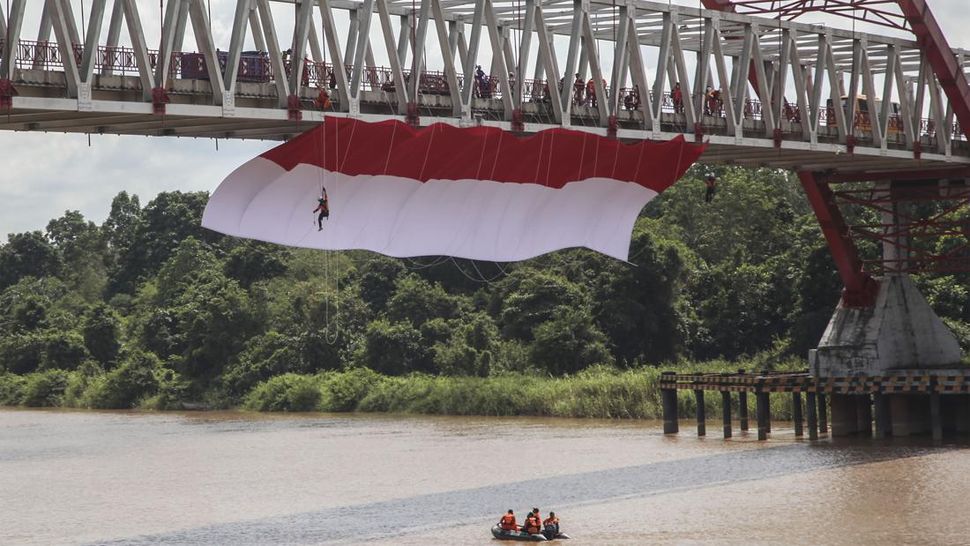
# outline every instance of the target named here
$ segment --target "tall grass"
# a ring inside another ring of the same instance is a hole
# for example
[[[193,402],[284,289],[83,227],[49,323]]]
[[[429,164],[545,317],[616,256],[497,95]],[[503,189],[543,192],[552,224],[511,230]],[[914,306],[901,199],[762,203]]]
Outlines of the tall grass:
[[[417,374],[401,377],[389,377],[364,369],[308,375],[288,374],[276,377],[256,386],[244,399],[244,408],[257,411],[383,412],[451,415],[514,416],[545,416],[591,418],[656,419],[661,417],[659,381],[661,370],[657,368],[625,370],[597,367],[573,376],[554,378],[517,374],[505,374],[485,378],[434,376]],[[712,372],[737,370],[737,363],[717,362],[674,366],[678,372]],[[775,396],[772,402],[772,416],[778,419],[791,418],[791,398]],[[678,397],[679,410],[683,416],[693,415],[696,409],[694,394],[682,390]],[[709,393],[705,401],[706,410],[710,416],[719,415],[721,400],[717,393]],[[754,415],[754,396],[749,396],[750,413]],[[792,361],[789,368],[801,368],[801,363]],[[736,413],[738,398],[734,396],[732,402]]]
[[[400,377],[385,376],[365,368],[326,372],[314,375],[284,374],[258,384],[243,398],[242,407],[255,411],[389,412],[397,413],[498,416],[546,416],[583,418],[654,419],[662,417],[659,384],[661,371],[668,369],[683,373],[738,371],[739,362],[713,361],[702,363],[683,362],[659,368],[649,367],[627,370],[604,367],[594,367],[576,375],[557,378],[512,373],[486,377],[457,377],[416,374]],[[156,373],[150,388],[128,381],[122,370],[92,374],[51,370],[26,375],[0,374],[0,405],[56,406],[98,408],[112,407],[119,408],[141,407],[151,409],[179,408],[184,400],[184,389]],[[772,416],[777,419],[789,419],[791,415],[791,396],[772,396]],[[679,391],[678,396],[679,413],[684,417],[693,416],[696,409],[695,396],[689,391]],[[720,415],[721,397],[715,392],[708,392],[705,401],[706,411],[712,419]],[[792,360],[773,365],[774,369],[790,370],[804,368],[804,361]],[[755,399],[753,395],[748,397],[749,411],[753,420]],[[737,416],[738,396],[732,396],[733,410]],[[760,369],[757,363],[746,362],[747,369]]]

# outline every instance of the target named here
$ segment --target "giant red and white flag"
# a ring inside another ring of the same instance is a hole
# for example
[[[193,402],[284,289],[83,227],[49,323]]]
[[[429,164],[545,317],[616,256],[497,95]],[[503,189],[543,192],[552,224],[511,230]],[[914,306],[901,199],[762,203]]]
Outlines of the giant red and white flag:
[[[665,142],[624,143],[592,134],[564,129],[551,129],[523,138],[493,127],[459,128],[439,123],[419,130],[397,121],[370,123],[347,118],[327,117],[324,123],[242,165],[223,181],[211,197],[203,217],[203,226],[222,233],[292,246],[333,250],[364,249],[396,257],[439,255],[503,262],[523,260],[562,248],[585,247],[619,259],[627,260],[633,224],[644,205],[680,178],[702,153],[703,146],[689,144],[681,137]],[[314,211],[324,187],[328,196],[330,213],[319,232]]]

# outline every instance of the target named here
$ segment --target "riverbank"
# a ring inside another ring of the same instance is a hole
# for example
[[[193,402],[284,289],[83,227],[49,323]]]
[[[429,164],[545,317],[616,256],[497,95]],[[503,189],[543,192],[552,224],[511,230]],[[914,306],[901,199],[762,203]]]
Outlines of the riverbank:
[[[258,384],[247,394],[229,402],[221,392],[205,393],[206,401],[193,400],[183,387],[158,374],[133,374],[114,371],[91,375],[80,371],[53,370],[23,375],[0,374],[0,406],[139,409],[222,409],[233,407],[262,412],[336,412],[401,413],[470,416],[536,416],[621,419],[661,419],[659,380],[661,371],[669,369],[681,372],[728,372],[741,368],[762,369],[763,363],[753,361],[745,362],[714,361],[622,370],[608,367],[595,367],[578,374],[556,378],[522,374],[505,374],[486,377],[433,376],[422,374],[386,376],[365,368],[325,372],[311,375],[283,374]],[[780,419],[790,419],[790,401],[777,396],[772,402],[772,415]],[[678,398],[681,414],[688,415],[695,410],[695,399],[687,392],[682,392]],[[780,362],[774,369],[804,369],[804,363],[798,359]],[[710,412],[717,412],[720,402],[712,398],[706,402]]]

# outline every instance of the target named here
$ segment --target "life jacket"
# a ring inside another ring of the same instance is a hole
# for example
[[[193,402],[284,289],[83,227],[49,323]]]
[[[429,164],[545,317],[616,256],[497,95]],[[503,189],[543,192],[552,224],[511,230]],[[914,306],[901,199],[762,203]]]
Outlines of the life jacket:
[[[539,517],[534,514],[530,514],[526,520],[526,532],[533,534],[539,533],[541,529],[541,521]]]
[[[515,516],[511,514],[507,514],[502,516],[499,525],[504,530],[510,530],[514,531],[517,527],[516,520]]]
[[[558,517],[549,517],[543,521],[543,525],[545,526],[552,525],[558,526],[559,525],[559,521]]]

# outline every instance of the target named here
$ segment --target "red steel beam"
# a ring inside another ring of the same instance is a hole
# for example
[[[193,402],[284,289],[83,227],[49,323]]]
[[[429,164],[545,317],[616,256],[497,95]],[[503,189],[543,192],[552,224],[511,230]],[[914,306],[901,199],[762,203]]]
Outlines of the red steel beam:
[[[970,88],[966,76],[953,53],[941,29],[925,0],[896,0],[917,38],[917,42],[921,50],[927,57],[933,70],[951,103],[955,114],[965,135],[970,139]]]
[[[827,183],[817,179],[815,173],[801,170],[798,175],[804,190],[815,213],[832,254],[837,269],[845,287],[842,296],[842,305],[846,307],[871,307],[875,302],[878,286],[874,279],[863,270],[863,265],[846,223],[837,205],[834,194]]]

